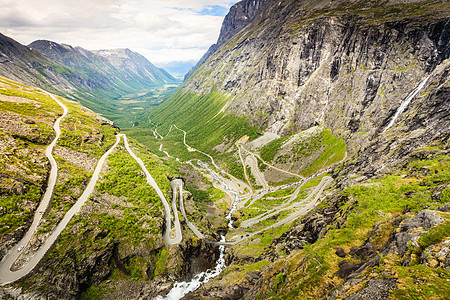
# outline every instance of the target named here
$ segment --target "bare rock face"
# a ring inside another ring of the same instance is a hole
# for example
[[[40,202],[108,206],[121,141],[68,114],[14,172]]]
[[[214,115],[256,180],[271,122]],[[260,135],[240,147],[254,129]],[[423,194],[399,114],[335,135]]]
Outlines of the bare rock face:
[[[226,42],[250,23],[266,0],[244,0],[231,7],[229,12],[226,16],[223,22],[219,38],[218,39],[217,45],[220,46]]]
[[[212,45],[195,66],[191,68],[185,76],[185,81],[202,65],[211,57],[218,48],[243,29],[251,22],[263,4],[267,0],[244,0],[237,3],[231,7],[229,12],[226,16],[223,22],[218,40],[216,44]]]
[[[429,12],[424,15],[414,9],[416,1],[391,1],[383,6],[371,1],[365,4],[341,1],[267,1],[247,26],[218,48],[214,53],[185,84],[184,90],[205,95],[214,89],[230,98],[224,109],[228,113],[245,118],[249,124],[262,131],[285,135],[308,129],[316,125],[322,125],[345,139],[350,157],[362,148],[367,152],[354,165],[355,169],[370,173],[382,169],[387,160],[395,160],[410,153],[412,149],[428,144],[433,140],[448,138],[448,100],[449,90],[450,24],[448,16],[441,13],[443,2],[428,7]],[[402,102],[428,75],[429,79],[400,116],[389,131],[383,132]],[[231,26],[241,21],[224,21],[224,26],[232,33]],[[235,11],[234,16],[240,20],[244,13]],[[392,146],[388,142],[394,134],[396,141]],[[225,28],[222,36],[227,37]],[[377,159],[367,159],[370,155]]]
[[[442,223],[444,219],[436,214],[436,212],[429,210],[424,210],[419,212],[416,216],[406,220],[401,224],[398,231],[395,235],[396,246],[398,247],[398,251],[401,256],[403,256],[408,247],[408,244],[411,242],[413,246],[418,247],[417,242],[421,233],[430,228],[438,224]],[[422,230],[417,230],[417,228],[422,228]]]
[[[351,296],[346,299],[351,300],[364,299],[371,300],[383,300],[389,298],[389,292],[397,286],[395,280],[389,279],[373,279],[368,281],[367,286],[360,291]]]
[[[426,76],[427,71],[431,71],[438,61],[442,61],[449,53],[439,56],[439,35],[430,37],[427,33],[440,27],[444,33],[445,19],[432,24],[416,25],[403,20],[395,24],[371,25],[365,24],[357,17],[334,17],[309,20],[312,24],[295,29],[267,28],[257,38],[253,38],[255,28],[247,27],[245,39],[234,38],[232,42],[218,50],[211,59],[198,71],[213,72],[205,78],[198,76],[189,81],[185,88],[201,93],[207,93],[214,86],[224,93],[229,93],[235,96],[228,104],[228,110],[234,114],[247,116],[252,124],[268,131],[280,134],[306,129],[316,124],[322,124],[336,131],[348,134],[382,127],[403,100]],[[411,60],[415,62],[407,66],[403,63]],[[395,71],[405,67],[405,71]]]

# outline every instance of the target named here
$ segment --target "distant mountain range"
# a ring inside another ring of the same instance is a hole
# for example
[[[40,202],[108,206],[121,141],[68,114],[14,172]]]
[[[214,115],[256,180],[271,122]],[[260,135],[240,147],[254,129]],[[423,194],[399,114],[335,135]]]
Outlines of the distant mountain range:
[[[159,67],[160,66],[169,72],[176,78],[182,80],[187,72],[198,62],[195,60],[190,60],[188,61],[174,61],[167,63],[159,64]]]
[[[9,78],[54,92],[79,101],[84,105],[101,113],[107,114],[114,112],[112,99],[116,99],[128,94],[135,94],[146,91],[150,88],[167,84],[175,84],[180,82],[163,69],[156,67],[143,56],[128,49],[122,49],[91,51],[78,47],[42,40],[36,41],[27,46],[22,45],[9,37],[0,34],[0,74]]]

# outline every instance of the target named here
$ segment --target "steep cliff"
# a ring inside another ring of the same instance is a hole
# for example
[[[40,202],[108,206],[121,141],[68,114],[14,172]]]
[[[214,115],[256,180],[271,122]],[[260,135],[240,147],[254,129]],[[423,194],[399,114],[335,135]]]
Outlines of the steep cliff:
[[[315,134],[323,128],[344,139],[346,147],[319,162],[322,167],[341,154],[344,162],[330,169],[335,183],[322,197],[319,205],[293,223],[232,247],[228,252],[229,265],[221,275],[184,299],[323,299],[404,299],[425,295],[445,300],[450,290],[446,284],[449,258],[448,243],[449,168],[450,110],[450,33],[449,4],[445,1],[284,1],[268,0],[247,26],[216,49],[196,72],[187,80],[179,93],[149,113],[149,118],[160,132],[169,132],[172,123],[187,131],[187,143],[214,156],[217,164],[231,173],[242,163],[244,170],[233,174],[253,185],[260,193],[264,188],[251,175],[256,176],[241,150],[246,147],[255,151],[265,160],[284,170],[307,172],[303,169],[288,169],[320,157],[315,151],[326,148],[325,144],[314,147],[323,135]],[[247,202],[235,216],[238,233],[250,216],[261,213],[272,201],[266,196],[254,210]],[[259,166],[267,179],[272,172],[259,160]]]
[[[247,27],[216,50],[213,54],[184,85],[183,91],[207,94],[214,90],[228,98],[221,110],[233,115],[246,118],[248,124],[263,132],[270,132],[281,135],[291,134],[315,125],[323,125],[347,140],[350,155],[356,153],[362,145],[381,134],[404,99],[430,74],[429,79],[408,107],[421,106],[424,114],[429,108],[422,103],[433,96],[425,91],[439,91],[439,97],[445,98],[448,92],[448,73],[445,60],[450,56],[449,36],[450,24],[448,17],[449,4],[444,1],[373,2],[311,1],[268,1],[263,9]],[[433,124],[428,125],[423,139],[431,140],[438,135],[429,134]],[[404,113],[395,123],[394,127],[404,125]],[[440,109],[445,109],[446,102],[441,100]],[[409,113],[421,113],[412,108]],[[183,118],[181,111],[178,118]]]
[[[217,43],[211,46],[208,50],[197,63],[185,76],[185,80],[189,78],[199,67],[205,63],[208,59],[220,46],[226,42],[236,34],[240,32],[244,28],[251,22],[263,4],[267,0],[245,0],[237,3],[231,7],[229,13],[225,16]]]

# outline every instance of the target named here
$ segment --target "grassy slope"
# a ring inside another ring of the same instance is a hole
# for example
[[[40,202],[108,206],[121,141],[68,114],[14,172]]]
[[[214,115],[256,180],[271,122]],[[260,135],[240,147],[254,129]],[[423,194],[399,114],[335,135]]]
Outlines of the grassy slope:
[[[140,168],[133,158],[127,153],[121,143],[118,149],[108,160],[108,168],[97,186],[97,190],[84,207],[81,214],[73,218],[57,243],[42,263],[47,275],[59,278],[59,274],[74,274],[83,267],[89,259],[110,251],[118,245],[120,251],[133,254],[133,249],[148,249],[139,255],[122,256],[122,261],[106,261],[106,267],[110,269],[111,278],[130,279],[142,279],[167,274],[168,256],[161,247],[162,205],[155,191],[147,184]],[[1,173],[16,178],[27,181],[21,193],[13,189],[19,182],[15,179],[0,177],[0,205],[2,209],[0,216],[0,238],[5,239],[30,220],[45,188],[45,179],[48,172],[44,150],[54,137],[53,122],[62,111],[55,101],[34,89],[0,77],[0,97],[19,97],[10,99],[24,99],[17,101],[0,101],[0,106],[4,117],[11,115],[18,117],[17,126],[30,126],[30,132],[15,133],[10,127],[1,128],[0,133],[2,140],[0,157]],[[89,162],[98,159],[114,142],[116,129],[107,125],[101,125],[102,121],[89,110],[76,103],[61,99],[70,111],[61,123],[62,134],[57,145],[57,149],[65,149],[73,155],[83,157]],[[50,212],[46,213],[38,231],[39,237],[51,231],[53,227],[81,194],[92,173],[68,157],[60,157],[54,154],[59,166],[58,178]],[[133,140],[129,141],[136,154],[140,156],[165,194],[170,196],[171,190],[169,177],[174,175],[173,171],[162,163],[144,147]],[[54,291],[54,287],[38,272],[19,282],[23,287],[46,292]],[[84,289],[103,278],[88,279]],[[149,274],[151,265],[153,271]]]
[[[175,95],[153,110],[149,112],[147,123],[148,125],[140,124],[145,128],[157,128],[161,135],[165,135],[168,131],[171,125],[174,124],[188,132],[187,143],[209,153],[213,147],[222,142],[224,138],[235,140],[238,139],[244,135],[248,135],[253,138],[257,136],[255,129],[249,126],[243,118],[239,118],[219,112],[225,104],[227,100],[226,96],[214,91],[206,95],[199,95],[189,92],[178,91]],[[134,132],[130,132],[130,136],[134,136]],[[139,135],[135,136],[139,141]]]
[[[261,158],[267,162],[277,164],[281,163],[285,164],[287,163],[294,164],[299,161],[307,160],[309,156],[315,156],[314,160],[310,162],[301,169],[299,173],[305,176],[311,175],[331,165],[340,161],[345,157],[346,145],[343,139],[334,135],[330,130],[321,130],[320,133],[311,135],[304,139],[293,143],[291,149],[284,149],[283,145],[290,137],[289,135],[272,141],[260,149]],[[281,153],[285,151],[285,155]]]
[[[331,224],[326,235],[313,244],[305,245],[304,249],[287,256],[280,251],[281,258],[272,264],[264,259],[256,262],[258,271],[262,270],[264,286],[258,292],[257,299],[316,299],[324,297],[340,285],[344,281],[334,274],[339,270],[338,264],[342,259],[335,254],[336,249],[341,247],[347,252],[353,247],[361,246],[365,241],[369,241],[379,249],[385,244],[396,227],[393,223],[395,218],[400,216],[404,219],[414,216],[416,212],[425,208],[434,209],[450,202],[450,158],[445,154],[427,160],[413,159],[396,173],[372,180],[367,183],[346,188],[340,193],[349,200],[341,207],[342,211],[335,221],[345,220],[344,225],[339,228]],[[403,257],[391,253],[385,257],[381,256],[379,265],[370,267],[358,277],[363,281],[350,290],[343,289],[347,296],[351,295],[364,287],[369,279],[391,278],[397,280],[398,288],[390,292],[391,299],[448,299],[450,292],[448,281],[450,277],[450,271],[439,267],[432,267],[417,263],[417,258],[430,247],[450,238],[449,224],[450,218],[449,213],[440,213],[447,220],[437,227],[429,230],[420,237],[418,247],[411,247]],[[233,264],[226,269],[219,279],[221,284],[236,285],[244,279],[246,274],[255,269],[255,262],[249,263],[244,261],[238,264]],[[268,249],[263,235],[261,239],[236,248],[237,253],[251,253],[260,247]],[[347,256],[346,260],[352,263],[357,263],[361,261]],[[328,205],[326,201],[319,206],[324,208]],[[413,261],[404,265],[410,256]],[[440,196],[436,196],[436,190],[441,190]],[[380,230],[375,230],[376,223]]]
[[[99,262],[97,266],[106,267],[108,271],[105,278],[86,279],[91,286],[84,297],[88,299],[100,299],[95,292],[99,290],[105,293],[100,283],[105,280],[135,280],[150,279],[157,276],[162,276],[168,273],[167,263],[157,264],[158,259],[167,259],[161,240],[162,218],[163,214],[162,203],[154,190],[146,182],[139,165],[128,153],[121,142],[117,150],[108,160],[108,168],[102,179],[97,184],[95,193],[86,204],[79,215],[73,218],[61,235],[59,241],[42,263],[47,268],[51,278],[56,277],[60,274],[71,274],[86,266],[83,262],[87,261],[105,253],[110,253],[114,247],[118,247],[119,257],[112,258]],[[133,149],[143,161],[162,190],[166,195],[170,195],[170,182],[166,177],[173,175],[169,169],[163,165],[141,145],[131,141]],[[42,281],[41,275],[35,274],[21,281],[20,285],[26,288],[37,289],[44,292],[51,290],[46,281]],[[110,200],[110,195],[116,196],[118,200]]]

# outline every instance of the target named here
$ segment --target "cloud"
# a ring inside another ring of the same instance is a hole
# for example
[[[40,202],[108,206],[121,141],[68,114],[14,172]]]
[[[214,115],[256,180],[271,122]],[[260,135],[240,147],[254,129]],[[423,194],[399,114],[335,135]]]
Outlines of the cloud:
[[[198,60],[208,48],[212,44],[217,40],[223,18],[229,7],[237,1],[219,0],[96,0],[0,0],[0,32],[15,39],[24,44],[28,44],[37,39],[45,39],[81,47],[92,50],[116,48],[129,48],[142,54],[155,63],[167,63],[171,61],[181,61]]]

